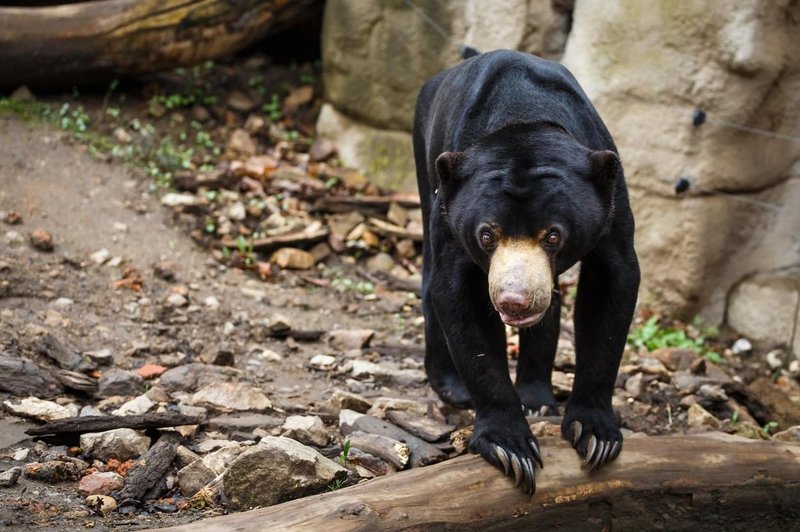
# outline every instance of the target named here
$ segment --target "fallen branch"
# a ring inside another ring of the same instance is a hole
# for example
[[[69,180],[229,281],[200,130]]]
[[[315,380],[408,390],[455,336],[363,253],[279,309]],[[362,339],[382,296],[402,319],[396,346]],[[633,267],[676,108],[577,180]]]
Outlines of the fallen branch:
[[[123,489],[118,493],[116,498],[122,504],[138,504],[147,493],[164,477],[177,453],[177,446],[174,441],[174,435],[163,435],[143,456],[136,461],[126,476]]]
[[[315,202],[313,210],[318,212],[341,213],[356,211],[366,216],[384,216],[388,210],[391,203],[396,203],[405,208],[420,208],[419,196],[416,194],[401,194],[397,193],[386,196],[363,196],[359,197],[337,196],[325,196],[319,199]]]
[[[197,416],[184,415],[174,412],[164,412],[125,416],[90,416],[65,418],[37,427],[30,428],[25,431],[27,435],[36,436],[63,434],[79,434],[93,432],[99,432],[121,428],[144,429],[199,424],[204,420]]]
[[[594,474],[580,468],[579,459],[566,442],[551,438],[541,439],[545,469],[537,472],[537,492],[532,498],[516,488],[511,480],[476,456],[465,456],[423,468],[402,472],[336,491],[234,515],[219,517],[169,529],[173,531],[261,531],[267,522],[272,530],[323,530],[330,532],[353,530],[474,530],[478,529],[551,530],[649,530],[657,527],[666,530],[791,530],[800,518],[800,445],[749,440],[716,433],[706,435],[649,437],[639,435],[626,439],[624,451],[613,464]]]
[[[258,238],[247,241],[247,246],[257,251],[261,251],[286,246],[294,247],[313,244],[323,240],[328,236],[329,232],[327,228],[323,227],[312,231],[298,231],[274,236]],[[238,240],[234,239],[225,239],[214,243],[215,246],[221,248],[225,247],[233,249],[237,249],[240,244]]]

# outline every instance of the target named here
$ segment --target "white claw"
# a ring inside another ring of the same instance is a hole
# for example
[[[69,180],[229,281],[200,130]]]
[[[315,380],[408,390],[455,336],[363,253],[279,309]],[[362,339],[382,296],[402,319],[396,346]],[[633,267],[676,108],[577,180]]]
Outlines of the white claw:
[[[529,444],[534,454],[534,459],[543,470],[543,463],[540,450],[538,443],[534,440],[529,440]]]
[[[514,473],[515,479],[515,486],[519,486],[520,482],[522,478],[522,466],[518,457],[516,454],[511,454],[511,465]]]
[[[590,470],[595,471],[602,463],[602,459],[607,451],[607,446],[608,442],[604,441],[600,441],[598,445],[595,455],[594,459],[591,464]]]
[[[618,456],[622,446],[620,441],[615,441],[609,454],[609,461],[613,460]]]
[[[587,448],[584,460],[582,466],[584,467],[588,465],[591,461],[593,455],[597,447],[597,439],[595,435],[592,435],[588,441]]]
[[[505,474],[508,475],[510,465],[508,456],[504,449],[497,445],[494,445],[494,450],[496,456],[503,466]]]
[[[543,417],[547,416],[550,412],[550,408],[548,406],[544,405],[539,409],[539,415]]]
[[[582,431],[582,425],[580,421],[574,421],[572,424],[573,434],[573,438],[572,443],[573,447],[577,446],[578,442],[580,439]]]

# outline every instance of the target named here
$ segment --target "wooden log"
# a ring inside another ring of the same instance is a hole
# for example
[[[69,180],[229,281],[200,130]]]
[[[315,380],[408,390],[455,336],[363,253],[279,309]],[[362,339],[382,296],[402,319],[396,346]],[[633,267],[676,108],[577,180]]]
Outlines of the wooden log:
[[[537,472],[537,491],[532,498],[514,486],[510,479],[475,455],[464,456],[428,467],[397,473],[350,487],[239,514],[215,518],[168,529],[172,531],[261,531],[267,522],[273,530],[292,531],[323,529],[327,532],[362,530],[689,530],[718,531],[741,530],[794,530],[800,519],[800,445],[750,440],[715,433],[700,435],[647,437],[639,434],[625,439],[625,447],[617,461],[594,474],[580,468],[579,458],[564,440],[547,438],[541,440],[545,468]]]
[[[377,434],[372,434],[360,431],[354,431],[347,436],[352,448],[358,449],[372,455],[386,460],[399,470],[404,468],[409,461],[410,453],[408,445],[392,438]]]
[[[225,0],[103,0],[41,7],[0,7],[0,85],[57,83],[62,85],[152,72],[193,64],[230,54],[247,46],[265,35],[308,20],[319,20],[323,2],[319,0],[243,0],[232,2]]]
[[[176,412],[164,412],[162,413],[153,413],[125,416],[89,416],[64,418],[38,427],[34,427],[26,430],[26,434],[33,436],[64,434],[79,434],[93,432],[99,432],[121,428],[144,429],[199,424],[204,420],[200,417],[180,414]]]
[[[391,203],[396,203],[406,208],[420,208],[420,202],[418,194],[412,193],[403,194],[399,193],[383,196],[325,196],[317,200],[314,205],[314,211],[319,212],[342,213],[356,211],[366,216],[384,216],[387,212]]]
[[[142,498],[157,485],[167,472],[177,453],[177,446],[173,435],[163,435],[146,453],[136,461],[126,475],[123,488],[117,493],[115,498],[122,504],[133,504],[138,505]],[[151,498],[157,497],[158,493],[153,493]]]

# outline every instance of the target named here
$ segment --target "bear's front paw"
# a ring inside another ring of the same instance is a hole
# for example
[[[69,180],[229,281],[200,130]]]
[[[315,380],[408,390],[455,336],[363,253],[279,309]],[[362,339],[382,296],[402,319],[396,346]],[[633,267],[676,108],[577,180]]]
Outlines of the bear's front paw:
[[[479,454],[491,464],[501,469],[515,480],[516,486],[522,486],[527,493],[533,494],[535,490],[535,462],[543,467],[539,445],[522,416],[518,414],[511,420],[507,414],[495,416],[491,414],[477,414],[474,426],[474,433],[469,446],[471,452]]]
[[[593,471],[614,460],[620,454],[623,439],[613,412],[610,408],[589,408],[572,405],[568,405],[561,427],[562,436],[571,443],[580,456],[584,458],[582,467],[586,467]]]

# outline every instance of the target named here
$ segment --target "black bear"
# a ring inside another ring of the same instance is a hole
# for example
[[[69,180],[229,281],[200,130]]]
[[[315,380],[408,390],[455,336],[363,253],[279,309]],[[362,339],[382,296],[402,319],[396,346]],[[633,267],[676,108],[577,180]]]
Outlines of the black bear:
[[[594,469],[618,457],[623,441],[611,404],[614,383],[636,302],[640,275],[633,244],[634,225],[622,168],[613,140],[587,96],[565,66],[522,53],[504,50],[477,55],[435,76],[422,88],[417,101],[414,128],[414,149],[424,225],[423,311],[425,316],[426,370],[430,383],[442,400],[460,408],[475,408],[474,432],[469,448],[513,476],[529,493],[535,490],[534,461],[542,465],[538,444],[527,424],[524,413],[557,413],[557,404],[552,392],[551,375],[560,326],[560,299],[556,277],[580,260],[581,264],[574,315],[576,358],[575,382],[561,426],[562,434],[584,459],[584,466]],[[512,383],[508,370],[504,324],[521,328],[516,383]]]

